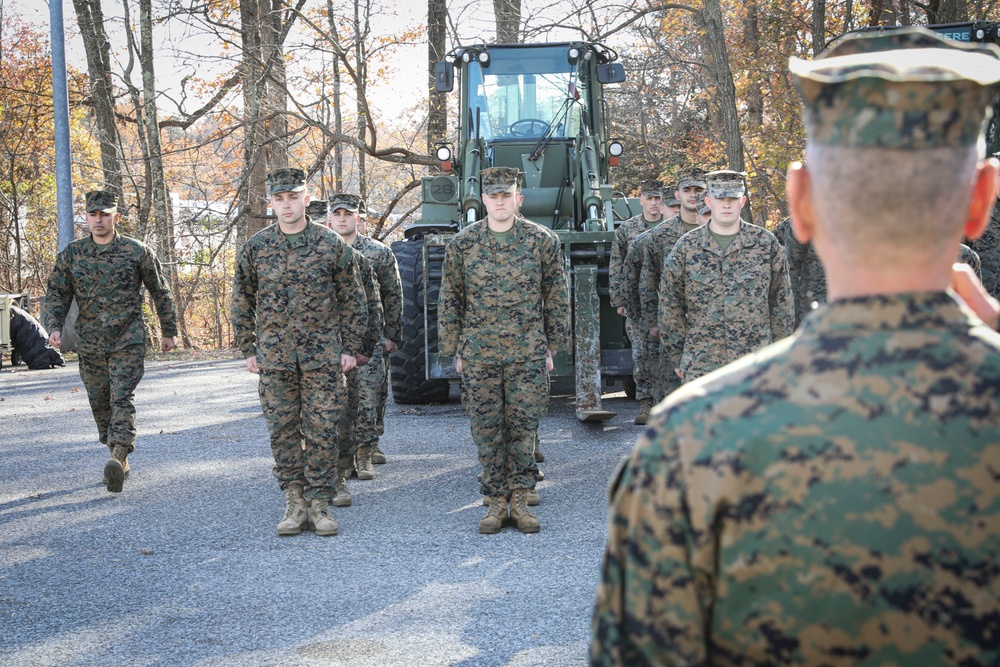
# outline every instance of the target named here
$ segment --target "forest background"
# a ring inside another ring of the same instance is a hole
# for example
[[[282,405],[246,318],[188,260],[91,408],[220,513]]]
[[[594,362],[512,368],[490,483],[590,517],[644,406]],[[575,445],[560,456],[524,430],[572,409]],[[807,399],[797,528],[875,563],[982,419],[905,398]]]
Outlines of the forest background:
[[[677,3],[631,0],[430,0],[415,7],[388,0],[74,0],[66,2],[74,202],[78,237],[86,233],[82,215],[83,192],[106,188],[123,194],[123,232],[152,244],[169,274],[178,306],[181,342],[185,347],[228,347],[232,341],[228,312],[235,254],[245,238],[269,223],[264,178],[270,169],[296,165],[309,171],[314,198],[345,190],[362,194],[370,209],[369,233],[388,243],[419,216],[419,179],[440,166],[432,156],[436,143],[454,138],[454,100],[433,91],[433,65],[459,44],[585,40],[603,42],[618,51],[629,78],[606,89],[614,136],[623,140],[627,150],[612,185],[633,196],[639,181],[656,176],[669,184],[684,165],[747,170],[753,221],[769,227],[787,215],[783,174],[788,163],[801,157],[804,143],[798,100],[787,69],[788,56],[811,57],[837,36],[857,27],[1000,20],[999,0],[694,0]],[[47,8],[33,0],[0,0],[0,292],[30,293],[37,305],[58,250],[51,61]]]

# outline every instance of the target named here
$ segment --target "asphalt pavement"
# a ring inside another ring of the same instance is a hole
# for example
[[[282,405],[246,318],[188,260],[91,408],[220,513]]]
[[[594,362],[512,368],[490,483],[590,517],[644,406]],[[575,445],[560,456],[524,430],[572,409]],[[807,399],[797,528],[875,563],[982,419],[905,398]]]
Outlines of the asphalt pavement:
[[[179,666],[552,666],[585,664],[591,611],[606,533],[608,480],[642,430],[631,423],[637,405],[620,394],[605,396],[605,406],[621,414],[603,425],[576,422],[570,396],[555,396],[540,429],[546,479],[541,483],[540,534],[524,535],[509,527],[493,536],[477,533],[484,512],[476,478],[478,466],[467,420],[453,389],[451,402],[438,406],[388,406],[382,447],[389,460],[373,481],[350,481],[354,506],[334,509],[340,536],[276,536],[285,501],[270,471],[273,463],[253,377],[239,360],[194,361],[178,359],[148,363],[137,393],[138,442],[123,493],[111,495],[100,482],[108,450],[100,444],[75,361],[49,372],[3,367],[0,385],[0,665],[53,667],[94,665]]]

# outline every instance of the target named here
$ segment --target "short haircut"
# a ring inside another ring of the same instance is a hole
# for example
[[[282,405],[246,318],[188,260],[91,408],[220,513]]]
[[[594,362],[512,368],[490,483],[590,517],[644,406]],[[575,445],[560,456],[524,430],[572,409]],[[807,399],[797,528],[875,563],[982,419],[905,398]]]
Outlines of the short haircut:
[[[875,260],[908,267],[920,264],[946,250],[945,242],[963,226],[971,202],[978,158],[976,145],[927,149],[917,151],[866,147],[852,147],[809,144],[806,151],[806,160],[811,177],[815,213],[827,231],[841,259],[848,264],[866,264]]]

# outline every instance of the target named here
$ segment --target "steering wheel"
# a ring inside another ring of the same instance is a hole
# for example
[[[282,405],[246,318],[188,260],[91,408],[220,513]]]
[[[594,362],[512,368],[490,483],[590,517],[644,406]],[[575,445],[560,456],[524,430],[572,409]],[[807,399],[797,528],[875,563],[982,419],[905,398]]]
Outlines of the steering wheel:
[[[523,118],[514,122],[509,126],[508,131],[511,135],[518,137],[540,137],[548,131],[549,127],[549,123],[541,119],[527,118]],[[533,131],[536,127],[540,130],[536,132]]]

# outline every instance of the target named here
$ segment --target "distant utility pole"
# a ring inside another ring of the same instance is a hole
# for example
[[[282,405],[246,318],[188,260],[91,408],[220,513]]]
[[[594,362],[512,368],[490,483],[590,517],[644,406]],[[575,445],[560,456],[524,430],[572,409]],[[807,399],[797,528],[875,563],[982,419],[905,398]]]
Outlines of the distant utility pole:
[[[63,10],[61,0],[49,0],[50,16],[54,113],[57,199],[58,225],[58,250],[62,251],[74,238],[73,202],[68,101],[68,92],[63,21]]]

